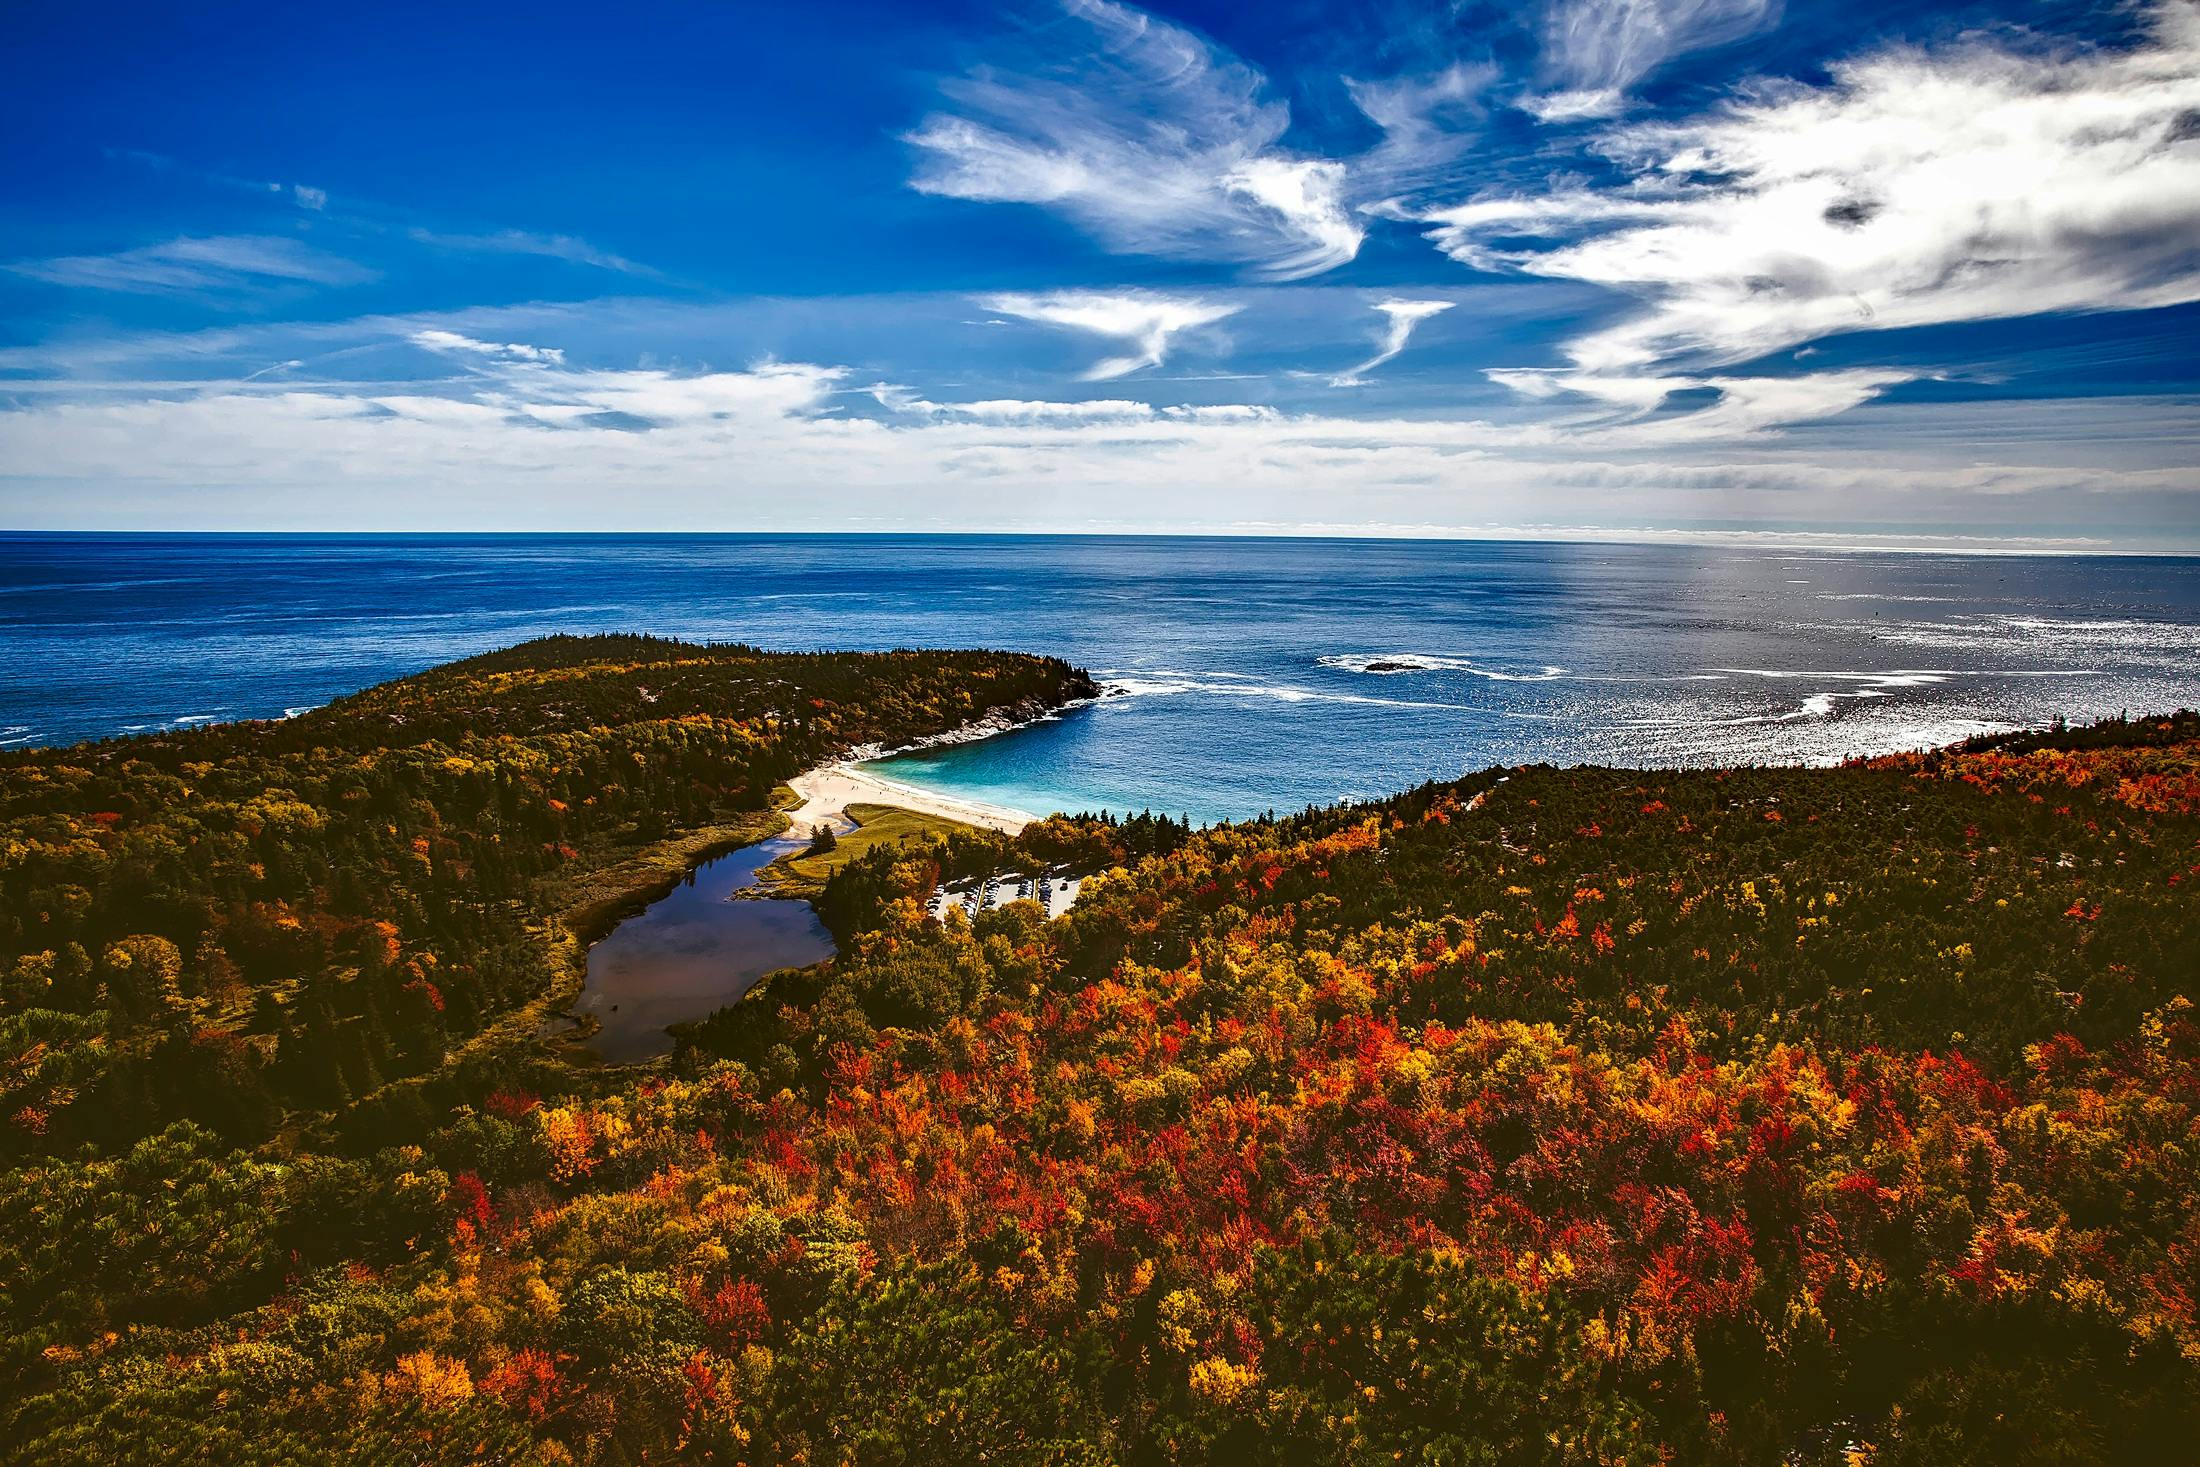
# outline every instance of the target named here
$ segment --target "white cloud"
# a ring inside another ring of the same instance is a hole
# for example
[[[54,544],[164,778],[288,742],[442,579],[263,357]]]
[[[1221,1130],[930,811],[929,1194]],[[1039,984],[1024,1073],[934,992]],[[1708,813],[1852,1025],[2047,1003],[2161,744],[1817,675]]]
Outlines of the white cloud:
[[[1,269],[51,284],[124,293],[213,296],[243,293],[274,286],[358,284],[376,278],[374,271],[282,236],[214,236],[181,238],[106,255],[67,256],[11,263]]]
[[[583,426],[625,432],[738,420],[776,420],[819,413],[845,372],[839,368],[767,362],[743,371],[674,372],[661,369],[587,369],[568,366],[563,349],[512,342],[491,342],[441,328],[409,332],[408,341],[432,351],[479,359],[470,387],[444,393],[444,400],[478,405],[501,417],[559,427]],[[415,404],[393,408],[409,416],[434,415],[444,410]],[[370,400],[386,408],[394,407],[392,398],[380,395]]]
[[[1646,300],[1648,311],[1570,343],[1567,354],[1586,372],[1606,377],[1681,358],[1733,364],[1839,333],[2074,311],[2150,308],[2200,299],[2200,140],[2187,135],[2200,99],[2200,6],[2169,0],[2154,11],[2152,37],[2128,51],[1966,43],[1941,52],[1892,49],[1834,67],[1829,85],[1770,84],[1719,110],[1682,122],[1614,128],[1598,144],[1627,175],[1618,183],[1532,196],[1483,198],[1427,216],[1436,243],[1463,263],[1614,286]]]
[[[1234,526],[1736,523],[1847,525],[1974,524],[1982,535],[2047,532],[2079,522],[2124,545],[2192,549],[2200,418],[2190,397],[2006,402],[1862,402],[1877,380],[1800,380],[1740,370],[1594,378],[1568,370],[1523,374],[1541,397],[1443,395],[1355,396],[1353,417],[1313,383],[1266,375],[1238,402],[1219,381],[1180,386],[1161,373],[1031,400],[1022,342],[996,331],[963,333],[985,358],[896,368],[925,391],[849,376],[829,354],[729,371],[601,366],[793,343],[776,306],[761,336],[739,309],[626,300],[150,335],[0,353],[0,523],[63,526],[92,503],[151,527],[675,528],[1186,528]],[[1311,319],[1364,324],[1371,296],[1297,286],[1226,297],[1269,316],[1276,343],[1301,340]],[[892,319],[934,336],[971,312],[961,296],[834,306],[868,323],[856,346],[876,345],[875,322]],[[1540,295],[1553,286],[1491,287]]]
[[[847,375],[842,368],[797,363],[767,363],[747,370],[682,374],[656,369],[607,370],[537,374],[514,385],[512,400],[531,409],[548,403],[660,427],[747,423],[769,424],[808,419],[822,410],[834,386]]]
[[[455,352],[514,361],[562,364],[564,357],[562,349],[538,347],[522,343],[498,343],[483,341],[440,328],[415,331],[409,339],[418,346],[440,352]]]
[[[1343,163],[1262,156],[1248,159],[1224,177],[1223,184],[1232,196],[1252,201],[1286,223],[1288,233],[1302,242],[1299,248],[1262,262],[1261,272],[1274,278],[1293,279],[1325,271],[1354,259],[1364,236],[1364,229],[1348,215],[1342,201],[1347,172]]]
[[[1531,398],[1548,399],[1570,394],[1596,399],[1637,415],[1653,410],[1673,393],[1698,386],[1697,380],[1682,376],[1604,375],[1570,369],[1539,368],[1535,369],[1486,369],[1487,378]]]
[[[1486,377],[1532,398],[1585,397],[1622,413],[1622,421],[1584,425],[1580,440],[1643,444],[1736,441],[1787,425],[1837,416],[1875,398],[1888,387],[1913,380],[1917,374],[1905,370],[1871,368],[1770,377],[1605,374],[1569,369],[1489,369]],[[1632,427],[1625,420],[1640,419],[1662,406],[1673,394],[1704,389],[1719,394],[1709,406]]]
[[[892,412],[934,419],[1030,424],[1091,422],[1115,419],[1152,417],[1155,408],[1138,400],[1114,399],[1057,400],[993,399],[944,403],[928,400],[904,387],[880,382],[863,390]]]
[[[981,421],[1019,423],[1082,422],[1151,417],[1154,411],[1151,405],[1139,401],[1104,399],[1068,402],[1032,400],[988,400],[942,405],[939,410],[944,414]]]
[[[1364,386],[1365,374],[1396,357],[1403,351],[1415,328],[1422,321],[1452,308],[1455,302],[1447,300],[1416,300],[1394,299],[1377,303],[1375,308],[1387,317],[1388,323],[1378,350],[1372,357],[1330,380],[1333,387]]]
[[[397,417],[424,423],[479,428],[498,422],[506,416],[505,410],[496,404],[430,395],[397,393],[362,399],[366,404]]]
[[[1067,0],[1065,10],[1090,33],[1092,47],[1074,46],[1075,62],[1038,62],[1030,73],[981,71],[942,86],[956,110],[927,117],[906,139],[923,154],[911,185],[923,192],[964,199],[1041,205],[1061,211],[1117,252],[1225,261],[1283,280],[1316,274],[1354,258],[1364,231],[1343,205],[1345,173],[1339,163],[1299,158],[1276,148],[1290,121],[1286,104],[1268,98],[1262,74],[1191,33],[1111,0]]]
[[[296,183],[292,188],[293,197],[299,207],[316,212],[324,211],[328,201],[328,194],[324,189]]]
[[[1377,194],[1427,183],[1431,172],[1453,162],[1464,152],[1471,137],[1471,127],[1483,119],[1483,96],[1500,76],[1496,66],[1458,63],[1430,75],[1396,77],[1378,81],[1345,78],[1345,86],[1355,106],[1384,132],[1384,140],[1352,165],[1370,192]]]
[[[1778,377],[1708,377],[1692,384],[1716,390],[1721,396],[1710,406],[1699,411],[1644,424],[1630,435],[1636,442],[1685,441],[1733,441],[1777,427],[1836,416],[1868,402],[1887,388],[1914,379],[1915,373],[1890,369],[1859,369]]]
[[[541,233],[512,229],[480,234],[438,232],[417,226],[409,231],[409,237],[419,243],[438,248],[470,252],[525,255],[556,259],[614,272],[655,278],[659,272],[626,258],[600,249],[585,240],[569,235]]]
[[[1166,416],[1181,420],[1216,423],[1242,423],[1276,421],[1282,417],[1275,409],[1261,405],[1235,404],[1213,405],[1172,405],[1161,409]]]
[[[1623,107],[1626,90],[1675,55],[1741,39],[1777,21],[1779,0],[1547,0],[1544,30],[1544,66],[1563,84],[1561,91],[1528,100],[1527,107],[1546,122],[1609,115]]]
[[[1869,368],[1782,376],[1709,376],[1604,374],[1566,369],[1489,369],[1485,376],[1536,400],[1583,397],[1600,405],[1600,415],[1563,425],[1575,443],[1589,447],[1745,442],[1786,426],[1837,416],[1869,401],[1889,387],[1915,379],[1915,372]],[[1647,417],[1675,394],[1688,391],[1707,391],[1717,394],[1708,405],[1652,419]]]
[[[1037,295],[1007,294],[984,298],[980,303],[986,310],[1133,343],[1135,352],[1099,361],[1084,374],[1086,380],[1105,380],[1162,364],[1174,337],[1182,332],[1218,322],[1240,309],[1234,304],[1137,292],[1064,291]]]
[[[1711,378],[1721,399],[1705,411],[1598,426],[1281,413],[1257,404],[1043,403],[1001,398],[943,408],[891,387],[873,389],[897,411],[885,420],[833,411],[847,374],[832,366],[777,362],[730,373],[569,367],[544,346],[517,353],[485,336],[414,322],[400,340],[442,329],[476,370],[418,383],[201,384],[197,391],[52,393],[0,412],[0,507],[19,524],[65,519],[72,484],[98,483],[103,507],[124,503],[137,522],[440,527],[632,526],[637,501],[679,506],[668,521],[699,528],[999,525],[1192,527],[1241,525],[1627,523],[1674,517],[1835,522],[1920,518],[2023,525],[2025,513],[2067,523],[2072,494],[2109,507],[2191,501],[2190,470],[2156,445],[2155,423],[2191,421],[2190,401],[1881,408],[1907,420],[1838,461],[1762,430],[1867,395],[1867,380]]]

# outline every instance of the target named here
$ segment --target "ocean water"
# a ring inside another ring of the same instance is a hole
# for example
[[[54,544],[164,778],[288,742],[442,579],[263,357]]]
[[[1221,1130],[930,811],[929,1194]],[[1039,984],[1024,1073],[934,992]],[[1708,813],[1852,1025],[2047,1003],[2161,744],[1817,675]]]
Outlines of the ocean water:
[[[1827,761],[2020,726],[2200,703],[2200,560],[2169,558],[2017,558],[1655,545],[1022,537],[0,536],[0,747],[61,743],[218,719],[282,716],[362,686],[541,633],[630,630],[792,649],[987,646],[1060,654],[1095,670],[1111,696],[1008,737],[885,761],[890,777],[1031,811],[1148,808],[1209,820],[1382,794],[1492,764],[1597,762],[1644,766],[1733,761]]]

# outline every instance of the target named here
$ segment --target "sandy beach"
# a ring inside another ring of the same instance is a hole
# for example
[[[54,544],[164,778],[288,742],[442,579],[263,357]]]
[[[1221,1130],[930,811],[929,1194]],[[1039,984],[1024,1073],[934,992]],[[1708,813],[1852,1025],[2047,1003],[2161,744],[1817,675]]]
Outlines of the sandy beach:
[[[937,794],[878,777],[849,762],[830,762],[787,781],[805,803],[788,812],[794,831],[805,832],[818,824],[830,822],[844,829],[849,823],[844,811],[851,802],[888,805],[1014,834],[1038,817],[1029,812]]]

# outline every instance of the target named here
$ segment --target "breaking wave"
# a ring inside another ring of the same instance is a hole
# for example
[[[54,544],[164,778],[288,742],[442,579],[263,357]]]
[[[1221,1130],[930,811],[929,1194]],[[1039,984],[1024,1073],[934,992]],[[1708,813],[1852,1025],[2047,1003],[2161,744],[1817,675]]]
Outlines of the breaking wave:
[[[1241,699],[1265,699],[1293,704],[1320,703],[1464,713],[1484,717],[1522,717],[1526,715],[1456,703],[1390,698],[1312,689],[1283,684],[1262,683],[1241,674],[1181,673],[1157,670],[1132,674],[1105,670],[1095,673],[1102,686],[1103,700],[1196,695]]]

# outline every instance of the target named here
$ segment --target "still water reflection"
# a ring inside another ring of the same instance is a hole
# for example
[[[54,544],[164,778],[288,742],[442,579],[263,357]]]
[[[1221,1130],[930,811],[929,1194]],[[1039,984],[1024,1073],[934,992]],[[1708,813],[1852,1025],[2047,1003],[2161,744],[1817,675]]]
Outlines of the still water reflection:
[[[767,972],[814,963],[834,954],[833,944],[808,901],[733,898],[734,892],[754,886],[760,869],[800,842],[784,836],[745,847],[699,865],[670,893],[623,922],[589,950],[586,980],[574,1012],[596,1018],[601,1028],[586,1042],[599,1056],[614,1063],[633,1063],[669,1053],[674,1045],[666,1026],[701,1018],[735,1001]]]

